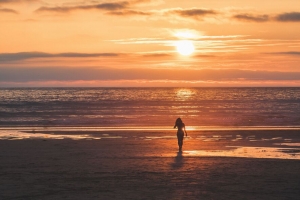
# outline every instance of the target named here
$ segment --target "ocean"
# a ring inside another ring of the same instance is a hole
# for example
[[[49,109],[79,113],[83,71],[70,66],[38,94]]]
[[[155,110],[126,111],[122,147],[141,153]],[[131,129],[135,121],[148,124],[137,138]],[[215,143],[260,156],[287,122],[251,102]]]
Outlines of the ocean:
[[[0,126],[5,127],[27,126],[50,127],[60,126],[93,127],[168,127],[172,128],[176,119],[180,116],[187,127],[207,127],[211,126],[232,127],[244,126],[251,127],[267,126],[276,127],[289,127],[300,126],[300,88],[2,88],[0,91]]]

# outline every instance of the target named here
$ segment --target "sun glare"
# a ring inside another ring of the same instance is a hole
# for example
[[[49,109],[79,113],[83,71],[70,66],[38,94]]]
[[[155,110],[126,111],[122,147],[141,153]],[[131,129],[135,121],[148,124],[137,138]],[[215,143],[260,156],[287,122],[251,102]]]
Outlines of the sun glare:
[[[191,98],[194,93],[192,90],[188,89],[180,89],[176,92],[177,98],[178,98],[182,100],[186,100],[190,98]]]
[[[176,48],[178,53],[185,56],[191,55],[195,50],[194,43],[193,45],[192,41],[188,40],[181,40],[177,42],[176,43]]]

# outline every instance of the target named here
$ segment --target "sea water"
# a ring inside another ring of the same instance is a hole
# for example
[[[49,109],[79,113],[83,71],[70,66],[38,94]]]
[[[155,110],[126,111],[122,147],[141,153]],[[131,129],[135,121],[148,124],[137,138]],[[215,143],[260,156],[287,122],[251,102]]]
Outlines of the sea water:
[[[291,127],[300,126],[300,88],[2,88],[0,91],[0,126],[4,127],[13,126],[29,126],[52,127],[58,126],[111,127],[173,127],[176,118],[181,117],[187,126],[202,127],[210,126],[225,127],[237,127],[241,126],[256,127]]]

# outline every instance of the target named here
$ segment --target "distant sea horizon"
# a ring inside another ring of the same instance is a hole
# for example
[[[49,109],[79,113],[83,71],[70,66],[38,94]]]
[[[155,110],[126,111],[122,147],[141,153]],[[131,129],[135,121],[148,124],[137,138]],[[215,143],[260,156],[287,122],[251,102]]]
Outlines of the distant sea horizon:
[[[296,128],[300,126],[300,87],[4,87],[0,87],[0,127],[24,126],[51,127],[59,126],[64,127],[138,127],[157,127],[172,127],[177,117],[181,117],[187,126],[194,127],[251,127],[277,127]]]
[[[300,88],[300,86],[193,86],[187,87],[183,86],[0,86],[0,89],[10,89],[27,88],[29,89],[34,88],[38,88],[36,89],[42,88],[40,89],[47,88]]]

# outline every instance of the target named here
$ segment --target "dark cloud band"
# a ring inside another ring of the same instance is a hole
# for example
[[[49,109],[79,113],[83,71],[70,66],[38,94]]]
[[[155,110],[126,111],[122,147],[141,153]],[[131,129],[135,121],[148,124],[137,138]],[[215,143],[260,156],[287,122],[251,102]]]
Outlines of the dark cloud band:
[[[75,58],[94,57],[112,57],[117,56],[120,54],[112,53],[97,53],[93,54],[83,53],[64,53],[54,54],[39,52],[21,52],[17,53],[4,53],[0,54],[0,63],[2,62],[6,62],[23,60],[37,58],[43,58],[56,57]]]
[[[17,14],[19,13],[15,10],[6,8],[0,8],[0,13],[6,13]]]
[[[213,10],[201,9],[195,8],[191,8],[193,9],[178,9],[170,10],[169,13],[176,14],[182,17],[186,17],[197,18],[208,15],[216,15],[217,13],[217,12]]]
[[[275,19],[278,21],[285,22],[300,22],[300,12],[292,12],[288,13],[285,13],[277,15]]]
[[[125,16],[136,15],[147,16],[152,14],[149,12],[138,11],[132,10],[123,10],[119,11],[111,11],[106,14],[121,16]]]
[[[236,14],[238,15],[234,15],[233,18],[239,20],[253,22],[264,22],[269,21],[269,16],[267,15],[260,15],[244,14]]]
[[[39,0],[0,0],[0,4],[14,3],[27,2],[35,2]]]
[[[300,72],[290,72],[268,71],[256,71],[232,69],[218,69],[220,70],[206,69],[201,70],[193,69],[148,69],[150,68],[126,69],[101,68],[75,67],[77,68],[66,67],[14,67],[10,68],[0,67],[1,72],[0,77],[0,82],[19,81],[17,82],[40,81],[75,81],[79,80],[83,81],[100,80],[138,80],[142,79],[147,80],[169,80],[202,81],[234,81],[238,80],[261,81],[287,81],[300,80]]]
[[[284,55],[289,55],[300,56],[300,52],[294,51],[288,51],[286,52],[279,52],[267,53],[269,54]]]
[[[126,1],[122,1],[120,2],[108,3],[104,3],[92,5],[85,5],[73,6],[69,6],[45,7],[41,7],[34,12],[40,13],[38,12],[52,12],[67,13],[72,11],[81,10],[93,10],[91,9],[97,10],[110,11],[114,11],[126,9],[129,7],[130,3]]]

